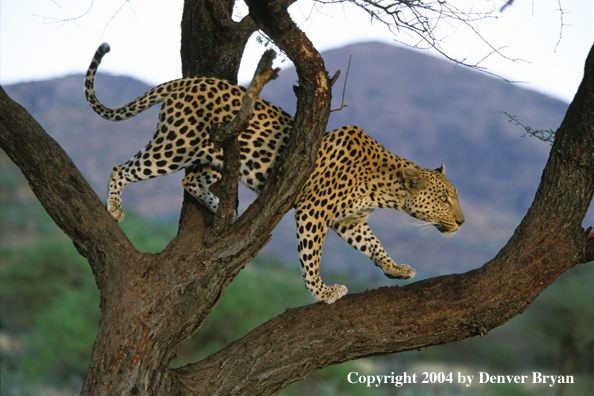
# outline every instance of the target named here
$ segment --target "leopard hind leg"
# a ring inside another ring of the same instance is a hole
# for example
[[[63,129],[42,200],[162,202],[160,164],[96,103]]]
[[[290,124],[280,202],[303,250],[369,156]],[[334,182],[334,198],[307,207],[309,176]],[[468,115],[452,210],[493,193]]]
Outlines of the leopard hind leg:
[[[108,187],[108,195],[106,209],[117,222],[123,221],[125,214],[121,208],[121,193],[126,185],[132,182],[132,180],[125,176],[124,168],[125,164],[114,167],[110,175]]]
[[[209,187],[221,179],[221,173],[217,170],[207,165],[195,165],[190,170],[182,182],[184,189],[193,196],[201,203],[214,213],[218,211],[219,202],[218,198],[210,192]]]
[[[107,204],[106,206],[107,210],[118,223],[124,219],[125,215],[121,207],[121,195],[124,188],[128,184],[170,174],[178,171],[188,166],[191,162],[191,157],[187,155],[168,156],[158,151],[155,151],[152,143],[149,143],[143,150],[139,152],[127,162],[113,168],[109,179]]]

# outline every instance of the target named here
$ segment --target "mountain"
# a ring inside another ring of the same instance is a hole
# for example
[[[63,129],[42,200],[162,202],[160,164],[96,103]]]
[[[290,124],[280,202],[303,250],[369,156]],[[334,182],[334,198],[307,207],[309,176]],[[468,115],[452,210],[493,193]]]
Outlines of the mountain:
[[[331,114],[328,130],[345,125],[358,125],[391,151],[424,167],[435,168],[444,162],[447,174],[456,180],[473,181],[462,195],[477,200],[492,199],[505,203],[505,207],[525,211],[530,204],[550,147],[533,139],[521,139],[522,129],[511,124],[499,111],[507,111],[534,129],[557,129],[567,109],[567,104],[478,72],[410,50],[378,43],[363,43],[323,53],[330,75],[340,68],[345,76],[349,59],[352,55],[345,96],[346,108]],[[297,80],[294,70],[286,70],[279,79],[267,85],[262,96],[292,113],[295,107],[294,99],[286,93]],[[339,108],[343,89],[343,77],[334,86],[333,108]],[[502,185],[494,181],[497,174],[505,175],[506,182]],[[521,187],[527,182],[532,183],[525,189]],[[523,160],[526,165],[518,169]]]
[[[496,254],[509,238],[531,203],[550,149],[548,144],[532,138],[521,138],[524,129],[511,123],[500,111],[506,111],[534,129],[557,129],[568,107],[567,103],[524,89],[517,85],[411,50],[378,43],[361,43],[322,53],[330,74],[341,68],[342,76],[334,86],[333,108],[339,109],[344,85],[346,107],[331,114],[328,131],[344,125],[357,125],[392,152],[423,167],[434,168],[445,163],[447,176],[458,189],[466,223],[453,238],[445,238],[430,226],[419,224],[413,219],[395,211],[377,211],[370,219],[371,226],[393,259],[416,266],[418,278],[468,270],[481,265]],[[158,106],[122,124],[104,121],[92,111],[84,99],[82,74],[53,80],[18,84],[5,87],[8,94],[27,109],[70,155],[102,199],[106,197],[107,180],[112,167],[123,163],[148,143],[156,127]],[[181,173],[128,186],[123,195],[123,208],[157,219],[177,220],[182,200]],[[369,278],[378,274],[373,265],[334,235],[329,235],[325,244],[322,271],[338,270],[340,274]],[[152,88],[132,78],[99,74],[96,79],[97,97],[109,107],[119,107]],[[292,87],[298,80],[293,68],[281,71],[280,77],[265,86],[262,97],[292,113],[296,106]],[[296,261],[295,228],[292,215],[287,215],[274,234],[273,241],[265,249],[265,253]],[[242,188],[240,198],[243,209],[255,195]],[[344,80],[349,59],[352,58],[346,86]],[[382,277],[377,277],[379,284],[393,284]],[[585,221],[592,225],[594,216],[590,213]]]

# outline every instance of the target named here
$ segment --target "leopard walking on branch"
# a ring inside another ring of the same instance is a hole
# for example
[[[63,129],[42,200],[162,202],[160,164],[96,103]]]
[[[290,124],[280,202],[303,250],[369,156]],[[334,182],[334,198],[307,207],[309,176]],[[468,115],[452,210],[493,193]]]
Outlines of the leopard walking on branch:
[[[334,230],[342,239],[369,258],[391,279],[410,279],[416,271],[408,265],[395,263],[387,254],[367,224],[367,217],[377,208],[395,209],[432,224],[445,235],[453,235],[464,222],[457,191],[444,175],[444,165],[435,170],[424,169],[391,153],[357,126],[348,126],[326,133],[316,161],[316,166],[294,204],[297,227],[298,247],[303,279],[307,288],[317,300],[330,304],[346,294],[348,289],[342,285],[326,286],[319,276],[322,246],[328,229]],[[122,221],[121,194],[127,184],[169,174],[189,167],[189,172],[182,182],[184,189],[214,213],[218,208],[218,199],[208,188],[222,177],[223,153],[210,142],[209,131],[214,124],[230,122],[240,109],[245,88],[215,78],[184,78],[161,84],[119,109],[105,108],[94,94],[94,78],[102,58],[110,49],[105,42],[97,50],[85,77],[85,95],[93,110],[102,117],[111,121],[126,120],[157,104],[162,103],[156,132],[150,142],[127,162],[113,168],[109,181],[107,209],[117,222]],[[241,156],[240,180],[249,188],[259,194],[287,142],[292,130],[293,118],[281,109],[259,98],[248,127],[239,136]]]

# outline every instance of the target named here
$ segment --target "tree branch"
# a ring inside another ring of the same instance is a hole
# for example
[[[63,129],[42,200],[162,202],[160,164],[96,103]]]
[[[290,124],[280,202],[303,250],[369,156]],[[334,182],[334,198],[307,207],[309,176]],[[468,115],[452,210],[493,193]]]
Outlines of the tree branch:
[[[98,197],[63,150],[24,109],[9,97],[0,86],[0,146],[20,169],[27,179],[32,190],[52,219],[74,243],[81,255],[88,259],[99,285],[103,283],[106,272],[110,270],[107,266],[109,262],[118,262],[125,257],[127,263],[139,254],[123,232],[111,217]]]
[[[346,297],[332,305],[317,304],[288,311],[201,362],[173,371],[169,368],[178,346],[199,328],[240,269],[263,247],[280,218],[288,211],[314,166],[317,149],[325,130],[330,104],[330,84],[320,55],[287,15],[286,1],[250,1],[249,28],[255,21],[296,64],[300,83],[294,129],[284,155],[254,203],[219,242],[206,245],[192,232],[201,226],[190,222],[160,255],[138,254],[67,156],[39,125],[0,89],[0,145],[24,173],[39,200],[90,263],[101,291],[102,317],[83,394],[228,394],[232,392],[272,394],[319,368],[352,359],[433,345],[484,333],[523,311],[530,302],[563,271],[591,259],[593,242],[580,227],[594,190],[594,110],[594,54],[590,52],[584,79],[555,140],[535,201],[516,233],[494,260],[472,272],[426,280],[401,288],[394,287]],[[186,62],[188,73],[196,71]]]
[[[255,8],[250,2],[250,15],[256,22],[279,46],[291,60],[296,61],[303,66],[298,66],[299,83],[302,89],[298,98],[297,111],[294,120],[293,130],[283,155],[268,178],[263,190],[233,226],[226,237],[233,241],[246,240],[244,241],[261,240],[263,248],[271,233],[286,212],[291,209],[296,198],[315,165],[316,153],[325,131],[329,115],[330,97],[330,86],[322,58],[313,46],[291,19],[284,6],[286,2],[280,1],[274,6],[270,7],[273,11],[259,3]],[[258,19],[254,19],[254,9]],[[238,271],[235,267],[231,272]]]
[[[242,105],[238,113],[231,122],[219,128],[211,127],[210,134],[210,139],[217,150],[222,148],[225,155],[225,159],[223,168],[220,195],[220,205],[216,215],[213,233],[211,241],[218,239],[231,225],[236,216],[237,202],[237,191],[240,174],[241,159],[238,137],[248,126],[254,111],[255,105],[265,84],[278,77],[279,68],[272,70],[272,62],[276,55],[273,50],[267,50],[262,57],[242,101]]]
[[[182,73],[184,77],[202,77],[207,76],[225,79],[233,83],[237,83],[237,73],[245,45],[250,36],[257,28],[249,16],[244,17],[240,22],[233,21],[231,14],[235,1],[227,0],[223,1],[219,0],[184,0],[184,9],[182,17],[182,39],[181,43]],[[214,40],[196,40],[195,37],[212,37]],[[217,59],[217,62],[212,62],[212,59]]]
[[[289,310],[268,322],[199,363],[191,364],[173,372],[181,395],[198,394],[198,389],[214,396],[248,391],[252,394],[273,394],[316,370],[350,360],[411,350],[445,343],[487,333],[525,310],[536,297],[566,270],[594,259],[594,242],[580,226],[594,193],[594,46],[588,57],[584,79],[559,130],[533,204],[512,238],[495,258],[480,268],[461,275],[450,275],[425,280],[403,287],[389,287],[344,297],[331,305],[317,304]],[[226,363],[240,361],[240,365]]]
[[[386,26],[389,31],[396,37],[402,33],[409,33],[420,40],[415,45],[408,44],[398,39],[394,39],[402,44],[417,49],[423,49],[432,48],[447,59],[460,65],[472,68],[497,77],[509,82],[510,81],[487,71],[481,64],[486,58],[494,54],[498,55],[507,60],[516,61],[520,59],[511,59],[501,52],[502,48],[497,48],[481,35],[475,26],[475,22],[493,17],[496,7],[494,6],[485,11],[463,10],[457,7],[450,2],[439,0],[419,1],[395,0],[314,0],[321,4],[350,3],[367,12],[372,21],[376,21]],[[489,54],[477,61],[471,63],[467,58],[462,59],[450,56],[442,45],[445,37],[438,37],[438,26],[445,23],[454,24],[457,29],[461,26],[470,30],[474,35],[480,39],[489,50]]]

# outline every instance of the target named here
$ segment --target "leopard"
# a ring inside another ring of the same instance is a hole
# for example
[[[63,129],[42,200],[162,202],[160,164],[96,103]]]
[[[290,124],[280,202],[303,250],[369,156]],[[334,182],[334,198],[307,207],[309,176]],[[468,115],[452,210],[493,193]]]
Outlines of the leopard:
[[[444,164],[436,169],[426,169],[391,153],[357,126],[345,126],[325,134],[318,152],[314,170],[303,186],[294,204],[299,261],[305,286],[317,301],[332,304],[349,291],[345,285],[325,285],[319,274],[323,242],[330,229],[355,249],[371,260],[389,279],[410,279],[417,273],[413,267],[392,260],[368,225],[367,219],[376,208],[395,209],[434,226],[438,231],[447,236],[453,235],[465,221],[458,199],[458,192],[445,176]],[[121,195],[125,185],[187,169],[182,187],[213,213],[217,212],[219,200],[208,188],[220,179],[224,158],[222,149],[215,147],[210,139],[210,129],[217,123],[227,123],[239,112],[246,89],[221,79],[203,77],[178,79],[158,85],[129,103],[117,109],[109,109],[99,102],[94,92],[94,79],[103,56],[111,50],[105,42],[96,51],[85,78],[85,96],[93,111],[108,121],[122,121],[132,117],[161,102],[157,129],[149,143],[124,164],[114,167],[109,179],[106,209],[117,222],[122,221]],[[258,97],[248,127],[238,136],[241,158],[240,181],[258,194],[286,146],[293,127],[293,117],[278,107]]]

